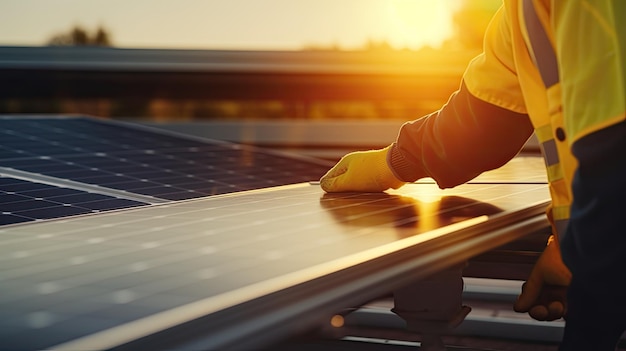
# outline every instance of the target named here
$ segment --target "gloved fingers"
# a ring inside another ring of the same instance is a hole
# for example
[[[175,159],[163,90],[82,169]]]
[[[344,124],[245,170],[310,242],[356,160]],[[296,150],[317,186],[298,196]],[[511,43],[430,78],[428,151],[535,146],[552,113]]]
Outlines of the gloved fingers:
[[[323,190],[329,193],[336,192],[342,192],[353,191],[349,187],[350,182],[346,180],[345,173],[332,177],[328,177],[320,179],[320,185]]]
[[[566,308],[565,304],[561,301],[553,301],[548,305],[549,319],[546,320],[554,320],[562,318],[565,314],[566,312]]]
[[[359,152],[354,152],[346,155],[320,179],[320,184],[323,190],[327,192],[381,192],[391,188],[398,188],[405,183],[396,178],[387,165],[386,156],[389,148],[384,149]]]
[[[333,178],[343,174],[347,172],[349,163],[345,156],[329,170],[323,175],[321,179],[328,178]]]
[[[534,306],[528,310],[528,314],[534,319],[536,320],[543,321],[547,320],[549,313],[548,308],[547,310],[546,306],[541,305],[537,305],[535,306]]]
[[[528,312],[530,316],[534,319],[541,321],[553,321],[559,319],[563,317],[565,313],[565,307],[562,302],[558,301],[554,301],[546,305],[537,305],[532,307]]]
[[[535,305],[539,298],[543,284],[543,282],[540,275],[533,271],[526,282],[522,285],[522,289],[521,293],[518,297],[514,305],[514,311],[519,312],[528,312]]]
[[[549,285],[545,285],[542,292],[541,296],[540,301],[543,305],[547,306],[548,311],[548,315],[546,320],[555,320],[561,318],[565,315],[567,307],[567,287],[563,286]]]
[[[536,285],[529,283],[525,283],[522,287],[522,293],[514,306],[515,312],[527,312],[534,319],[542,321],[551,321],[562,318],[566,313],[567,309],[566,296],[567,287],[563,286],[547,285],[541,284],[538,292],[535,296],[535,290]],[[533,300],[530,299],[534,296]]]
[[[334,192],[378,192],[386,189],[381,189],[375,180],[378,175],[377,170],[372,168],[371,164],[375,156],[375,152],[356,152],[346,155],[320,179],[320,185],[324,191],[331,193]]]
[[[340,182],[337,185],[337,179],[343,175],[348,171],[348,167],[347,163],[343,159],[329,170],[325,175],[321,177],[320,181],[320,185],[324,191],[329,192],[334,192],[341,191],[341,185],[344,182]]]

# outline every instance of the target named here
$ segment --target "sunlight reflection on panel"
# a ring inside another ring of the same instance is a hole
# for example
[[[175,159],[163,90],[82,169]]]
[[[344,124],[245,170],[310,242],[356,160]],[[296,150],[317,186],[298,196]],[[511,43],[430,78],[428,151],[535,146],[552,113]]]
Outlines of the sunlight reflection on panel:
[[[385,227],[392,227],[400,229],[398,233],[399,237],[422,233],[475,217],[500,213],[502,209],[493,205],[472,199],[459,196],[440,196],[434,195],[425,197],[430,201],[422,201],[416,197],[384,193],[352,194],[339,193],[341,194],[325,193],[320,200],[321,207],[329,211],[338,224],[343,226],[368,228]]]

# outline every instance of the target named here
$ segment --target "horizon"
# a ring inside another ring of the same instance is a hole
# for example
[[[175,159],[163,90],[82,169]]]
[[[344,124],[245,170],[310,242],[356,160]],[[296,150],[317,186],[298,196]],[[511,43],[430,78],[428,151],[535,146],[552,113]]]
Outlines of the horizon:
[[[288,0],[231,0],[227,1],[177,0],[150,1],[94,0],[89,1],[69,0],[9,0],[0,2],[0,46],[43,46],[55,35],[69,31],[72,27],[79,26],[91,32],[102,26],[110,35],[113,45],[122,48],[245,50],[319,50],[336,49],[349,51],[362,49],[372,45],[386,45],[395,50],[418,50],[425,47],[438,48],[453,35],[453,14],[461,5],[459,0],[432,1],[428,0],[343,0],[339,3],[333,0],[292,1]]]

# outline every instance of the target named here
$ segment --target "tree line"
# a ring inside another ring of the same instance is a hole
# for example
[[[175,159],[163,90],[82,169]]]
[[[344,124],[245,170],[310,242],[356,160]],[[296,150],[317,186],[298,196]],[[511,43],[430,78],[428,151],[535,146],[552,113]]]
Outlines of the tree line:
[[[94,30],[90,31],[79,25],[74,25],[69,31],[56,34],[51,37],[47,40],[47,45],[56,46],[113,46],[111,36],[108,31],[104,27],[100,26]]]

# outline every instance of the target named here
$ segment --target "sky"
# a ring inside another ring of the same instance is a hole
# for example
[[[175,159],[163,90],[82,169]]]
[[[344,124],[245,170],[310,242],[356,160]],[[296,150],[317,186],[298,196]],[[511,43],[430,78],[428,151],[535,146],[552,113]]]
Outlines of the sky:
[[[0,0],[0,45],[44,45],[50,37],[78,25],[91,31],[102,25],[110,34],[114,45],[120,47],[216,49],[246,49],[297,50],[306,47],[327,47],[334,46],[344,49],[363,48],[368,41],[385,41],[397,49],[418,49],[425,45],[436,47],[452,34],[451,16],[461,0]]]

